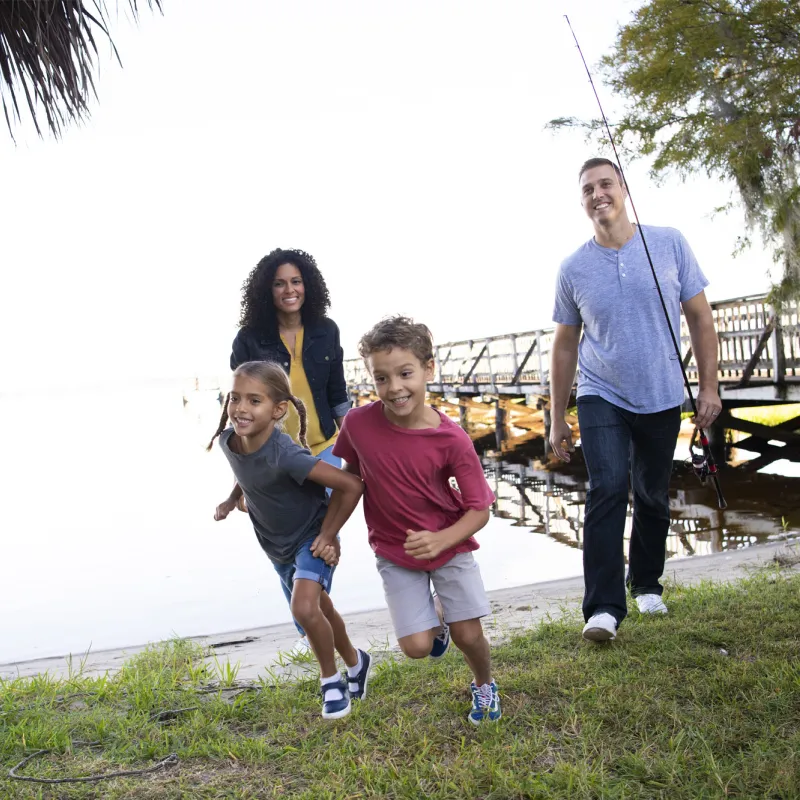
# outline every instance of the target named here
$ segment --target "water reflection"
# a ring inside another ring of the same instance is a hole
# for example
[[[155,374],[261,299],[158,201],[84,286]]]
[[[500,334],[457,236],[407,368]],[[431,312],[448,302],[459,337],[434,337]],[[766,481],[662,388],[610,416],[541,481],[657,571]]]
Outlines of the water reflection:
[[[777,475],[748,474],[726,471],[721,478],[729,507],[724,512],[717,508],[715,494],[710,486],[704,487],[682,463],[675,464],[670,487],[671,524],[667,542],[668,559],[732,550],[780,538],[800,535],[800,480]],[[520,453],[507,455],[502,459],[484,458],[484,471],[497,497],[495,516],[513,521],[514,525],[545,535],[569,547],[581,548],[586,496],[588,481],[585,471],[579,463],[557,471],[543,469],[539,462]],[[629,505],[625,529],[625,554],[632,527],[632,513]]]

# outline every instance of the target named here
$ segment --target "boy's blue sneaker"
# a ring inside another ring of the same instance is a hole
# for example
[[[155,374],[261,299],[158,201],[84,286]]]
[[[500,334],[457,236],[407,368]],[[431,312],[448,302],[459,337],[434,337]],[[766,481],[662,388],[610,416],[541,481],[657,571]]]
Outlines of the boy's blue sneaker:
[[[469,721],[476,726],[481,724],[484,720],[495,721],[500,719],[502,714],[498,690],[494,680],[491,683],[478,687],[472,681],[471,686],[472,695],[473,699],[472,708],[469,714]]]
[[[350,695],[345,681],[341,679],[336,682],[327,683],[322,686],[323,704],[322,717],[325,719],[336,719],[341,718],[349,714],[351,710],[351,702]],[[339,690],[342,696],[340,699],[330,700],[325,699],[326,692],[330,690]]]
[[[444,657],[449,648],[451,639],[448,625],[443,624],[443,629],[441,633],[435,637],[429,657],[433,660],[438,660]]]
[[[364,651],[359,649],[358,651],[361,659],[361,668],[356,675],[351,675],[348,668],[348,687],[350,695],[354,700],[360,700],[366,698],[368,682],[372,665],[372,659],[370,655]]]

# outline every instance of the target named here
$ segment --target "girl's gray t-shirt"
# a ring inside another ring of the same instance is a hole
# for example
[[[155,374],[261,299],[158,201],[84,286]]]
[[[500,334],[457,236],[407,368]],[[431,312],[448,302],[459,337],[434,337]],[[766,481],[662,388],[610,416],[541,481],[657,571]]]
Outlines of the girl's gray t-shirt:
[[[220,435],[219,443],[230,464],[239,485],[243,490],[249,514],[260,544],[270,558],[279,563],[291,563],[300,545],[318,535],[327,508],[327,496],[324,486],[306,478],[319,460],[276,427],[267,442],[255,453],[243,455],[232,452],[229,441],[234,432],[230,426]]]

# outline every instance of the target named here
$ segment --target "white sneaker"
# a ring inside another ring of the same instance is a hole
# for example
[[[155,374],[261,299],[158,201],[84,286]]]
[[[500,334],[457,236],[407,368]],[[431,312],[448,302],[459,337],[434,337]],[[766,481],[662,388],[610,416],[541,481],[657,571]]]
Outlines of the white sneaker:
[[[615,639],[617,626],[615,618],[610,614],[605,612],[601,612],[593,615],[586,624],[583,630],[583,638],[589,641],[600,642],[609,641]]]
[[[637,596],[635,600],[641,614],[667,614],[668,610],[660,595],[650,593]]]
[[[302,656],[310,652],[311,652],[311,647],[307,637],[302,637],[296,642],[290,651],[291,654],[299,656]]]

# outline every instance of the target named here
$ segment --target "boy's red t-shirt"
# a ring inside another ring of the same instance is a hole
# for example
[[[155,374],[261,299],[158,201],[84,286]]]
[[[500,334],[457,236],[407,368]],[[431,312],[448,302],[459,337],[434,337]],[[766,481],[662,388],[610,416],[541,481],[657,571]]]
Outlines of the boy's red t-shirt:
[[[473,537],[443,552],[434,560],[419,560],[407,555],[403,547],[409,530],[440,531],[457,522],[467,510],[486,510],[495,500],[469,436],[456,424],[439,411],[441,422],[438,428],[408,429],[393,425],[385,415],[380,401],[348,411],[332,453],[358,468],[365,485],[364,507],[369,543],[375,553],[404,568],[431,571],[447,563],[455,554],[477,550],[479,545]],[[449,483],[455,477],[458,491]]]

